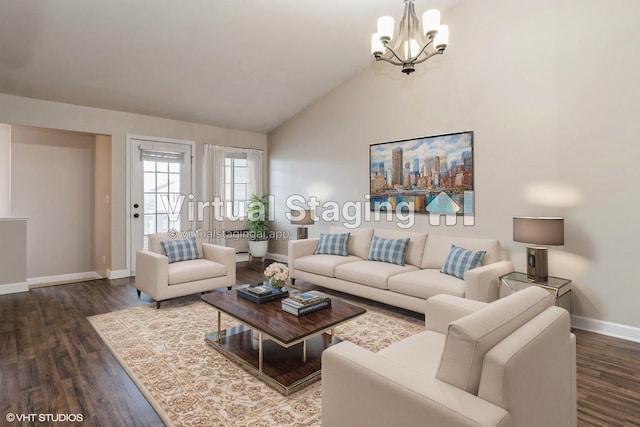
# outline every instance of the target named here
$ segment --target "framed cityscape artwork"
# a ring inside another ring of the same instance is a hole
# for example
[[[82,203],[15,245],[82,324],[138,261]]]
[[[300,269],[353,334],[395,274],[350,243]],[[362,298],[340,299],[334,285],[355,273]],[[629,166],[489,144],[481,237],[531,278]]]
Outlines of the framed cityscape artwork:
[[[473,131],[462,132],[381,143],[370,145],[370,185],[371,209],[383,211],[408,210],[412,203],[415,213],[432,213],[452,215],[473,215],[474,168],[473,155]]]

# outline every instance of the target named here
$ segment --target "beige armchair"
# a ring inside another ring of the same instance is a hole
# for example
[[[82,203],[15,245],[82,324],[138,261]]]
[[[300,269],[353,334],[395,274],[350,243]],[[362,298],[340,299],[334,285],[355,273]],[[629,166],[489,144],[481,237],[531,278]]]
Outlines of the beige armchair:
[[[164,300],[234,285],[236,281],[236,268],[235,249],[226,247],[203,243],[201,239],[196,239],[197,248],[201,258],[170,263],[160,242],[172,240],[166,232],[149,236],[149,249],[136,252],[136,270],[135,285],[139,298],[142,291],[157,301],[157,309]]]
[[[427,300],[425,331],[400,341],[376,353],[371,352],[346,341],[324,350],[322,357],[322,427],[343,426],[470,426],[567,427],[577,425],[575,337],[570,331],[570,319],[567,311],[553,305],[553,297],[546,291],[535,286],[488,304],[447,295],[438,295]]]

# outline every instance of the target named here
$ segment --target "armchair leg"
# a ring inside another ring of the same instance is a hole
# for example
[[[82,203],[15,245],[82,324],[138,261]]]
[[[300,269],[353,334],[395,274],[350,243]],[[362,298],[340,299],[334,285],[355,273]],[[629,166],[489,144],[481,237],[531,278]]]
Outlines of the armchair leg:
[[[161,301],[157,301],[156,304],[157,309],[159,309],[161,304]]]
[[[141,291],[137,289],[137,294],[139,300],[141,296]]]
[[[294,284],[295,286],[295,278],[292,278],[290,279],[292,287]]]
[[[233,288],[230,286],[228,286],[227,289],[230,290]]]

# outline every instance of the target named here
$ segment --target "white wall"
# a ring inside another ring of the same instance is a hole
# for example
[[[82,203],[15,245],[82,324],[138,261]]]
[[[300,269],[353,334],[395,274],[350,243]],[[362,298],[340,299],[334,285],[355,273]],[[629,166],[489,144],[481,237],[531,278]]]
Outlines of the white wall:
[[[0,217],[6,217],[10,215],[10,210],[11,160],[11,126],[0,123]]]
[[[94,247],[94,174],[95,136],[83,133],[59,131],[21,126],[12,126],[12,187],[11,194],[12,215],[28,217],[27,248],[27,278],[36,278],[94,271],[93,255]]]
[[[475,152],[476,226],[430,227],[425,216],[418,216],[414,229],[436,233],[498,238],[510,252],[518,270],[525,270],[524,244],[512,242],[512,217],[516,215],[563,215],[566,219],[565,247],[550,248],[550,273],[574,280],[573,314],[639,328],[640,281],[636,270],[640,229],[635,218],[640,180],[637,108],[640,103],[640,87],[636,82],[640,71],[640,32],[637,22],[640,3],[634,0],[599,1],[595,0],[494,0],[489,2],[465,1],[443,15],[443,21],[450,25],[451,44],[447,52],[417,67],[417,72],[407,78],[397,67],[376,62],[270,134],[270,192],[278,197],[278,229],[296,230],[284,220],[284,196],[294,193],[342,202],[362,199],[369,190],[368,152],[371,143],[469,130],[475,131]],[[272,252],[286,253],[286,241],[274,242]],[[310,226],[311,237],[327,227],[327,223]]]
[[[267,157],[266,134],[255,133],[147,116],[128,113],[0,94],[0,122],[11,124],[86,132],[95,134],[110,135],[112,139],[111,148],[111,270],[123,272],[126,266],[126,213],[126,179],[125,150],[127,133],[141,135],[190,140],[196,141],[196,176],[201,177],[203,144],[207,143],[262,149]],[[196,198],[200,196],[202,183],[198,178]]]

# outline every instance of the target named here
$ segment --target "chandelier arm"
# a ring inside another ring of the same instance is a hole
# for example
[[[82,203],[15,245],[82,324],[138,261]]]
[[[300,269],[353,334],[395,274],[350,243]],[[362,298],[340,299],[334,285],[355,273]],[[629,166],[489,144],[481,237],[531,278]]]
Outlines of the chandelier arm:
[[[426,54],[426,56],[420,60],[419,61],[415,61],[412,63],[416,64],[419,64],[424,62],[430,58],[436,55],[441,54],[444,52],[444,49],[439,49],[441,50],[437,50],[429,54]]]
[[[407,63],[408,62],[403,61],[396,53],[394,50],[387,45],[385,45],[385,48],[391,52],[393,57],[398,58],[396,59],[401,62],[398,63],[396,63],[389,61],[386,62],[394,63],[396,65],[403,65]],[[408,63],[410,63],[409,61]]]
[[[415,59],[419,58],[426,50],[427,47],[432,44],[433,40],[433,38],[429,38],[428,42],[423,46],[421,50],[414,58]],[[423,60],[419,62],[411,61],[414,63],[419,63],[425,61]],[[428,55],[427,53],[426,55]]]
[[[402,62],[398,62],[393,60],[389,58],[386,58],[382,56],[378,57],[376,57],[376,60],[382,60],[389,63],[399,66],[406,65]]]

